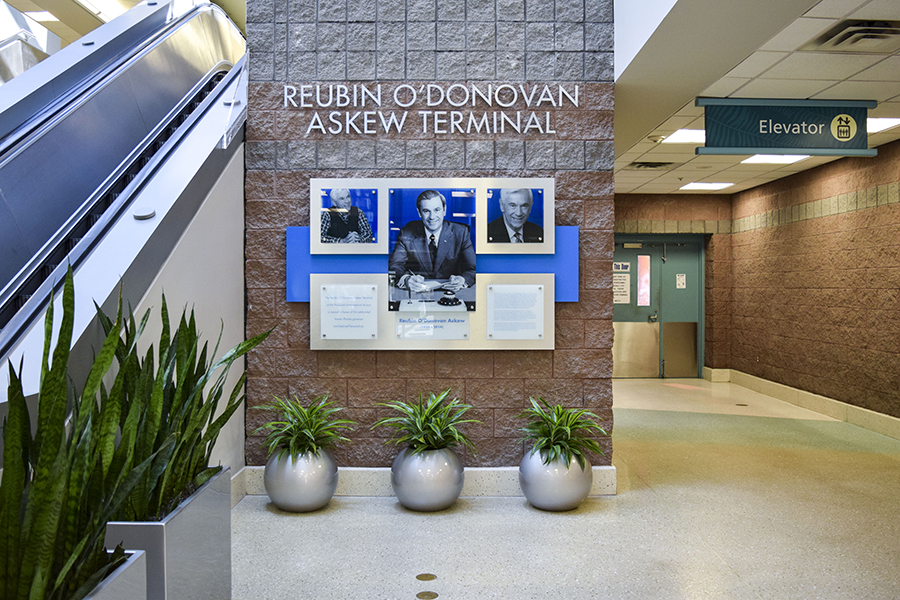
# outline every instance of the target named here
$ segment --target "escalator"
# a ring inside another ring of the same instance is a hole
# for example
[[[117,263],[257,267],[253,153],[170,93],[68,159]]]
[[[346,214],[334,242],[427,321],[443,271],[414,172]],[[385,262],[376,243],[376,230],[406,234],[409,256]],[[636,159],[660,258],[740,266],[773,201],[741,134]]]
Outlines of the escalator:
[[[184,160],[172,164],[174,153],[196,136],[215,137],[209,158],[197,167],[213,171],[198,178],[213,182],[240,142],[240,130],[246,117],[245,43],[241,34],[220,8],[210,4],[194,6],[179,14],[178,3],[148,1],[0,86],[0,357],[6,357],[43,311],[69,265],[77,269],[116,223],[139,203],[139,198],[154,178],[171,179],[170,170],[183,171]],[[200,125],[209,118],[217,122],[212,128]]]
[[[225,169],[237,164],[246,112],[245,40],[220,8],[207,3],[182,9],[179,3],[148,0],[0,86],[0,360],[18,365],[24,353],[34,353],[43,337],[40,321],[52,296],[59,293],[66,270],[71,266],[76,273],[76,285],[101,306],[121,291],[126,298],[141,298]],[[6,368],[0,379],[0,409],[6,393]],[[92,327],[89,316],[75,325],[85,331]],[[25,378],[34,380],[35,366],[26,366]],[[89,301],[81,310],[93,311]]]

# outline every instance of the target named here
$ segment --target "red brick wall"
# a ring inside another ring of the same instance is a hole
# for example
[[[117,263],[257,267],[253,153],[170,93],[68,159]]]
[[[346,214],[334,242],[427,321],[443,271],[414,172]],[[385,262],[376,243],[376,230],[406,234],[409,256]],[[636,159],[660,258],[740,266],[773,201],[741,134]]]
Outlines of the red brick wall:
[[[877,158],[845,159],[733,196],[734,216],[739,218],[787,207],[808,210],[818,202],[822,216],[733,234],[733,299],[731,368],[883,413],[900,417],[900,205],[897,201],[897,183],[900,178],[900,142],[881,147]],[[839,211],[855,199],[857,210]]]

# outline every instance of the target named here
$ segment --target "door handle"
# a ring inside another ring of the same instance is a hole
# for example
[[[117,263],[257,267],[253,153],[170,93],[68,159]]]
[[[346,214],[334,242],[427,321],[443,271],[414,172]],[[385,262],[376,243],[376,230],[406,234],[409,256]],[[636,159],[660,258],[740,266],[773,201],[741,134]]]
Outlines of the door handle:
[[[648,315],[648,322],[653,323],[658,322],[658,314]]]

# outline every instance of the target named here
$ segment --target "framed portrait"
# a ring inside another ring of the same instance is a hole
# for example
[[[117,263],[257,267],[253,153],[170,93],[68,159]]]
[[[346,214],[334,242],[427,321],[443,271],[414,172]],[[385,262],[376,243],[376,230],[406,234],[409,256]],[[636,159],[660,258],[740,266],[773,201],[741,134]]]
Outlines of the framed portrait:
[[[520,178],[516,179],[489,179],[482,182],[485,187],[483,196],[478,198],[477,214],[485,216],[479,221],[477,233],[478,252],[486,254],[552,254],[555,250],[555,213],[554,180],[541,178]]]
[[[452,180],[438,180],[444,186],[428,186],[429,180],[403,180],[402,185],[392,185],[387,191],[389,210],[389,244],[391,249],[388,264],[389,286],[390,291],[388,308],[393,311],[438,312],[475,311],[476,257],[475,253],[476,187],[445,187]]]
[[[387,220],[388,207],[382,189],[363,179],[310,179],[310,253],[315,254],[386,254],[388,249]]]

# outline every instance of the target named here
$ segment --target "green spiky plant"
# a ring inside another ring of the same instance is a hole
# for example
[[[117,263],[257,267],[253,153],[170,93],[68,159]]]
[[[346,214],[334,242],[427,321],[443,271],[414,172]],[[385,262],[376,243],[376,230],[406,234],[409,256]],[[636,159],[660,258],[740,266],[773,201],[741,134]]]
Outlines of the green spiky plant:
[[[338,443],[351,442],[348,438],[341,435],[341,430],[351,430],[356,423],[351,420],[334,418],[342,409],[327,400],[328,395],[315,398],[306,408],[296,396],[291,399],[274,398],[271,403],[254,407],[254,409],[274,411],[280,415],[280,420],[267,422],[255,430],[253,434],[263,431],[268,432],[265,441],[270,456],[276,453],[279,459],[286,454],[293,460],[308,453],[318,456],[321,450],[334,448]]]
[[[217,355],[222,332],[211,355],[197,328],[193,311],[184,310],[174,335],[170,332],[168,307],[163,295],[160,312],[162,329],[158,343],[159,366],[155,367],[153,344],[142,356],[138,349],[138,340],[150,316],[150,310],[145,311],[139,323],[129,307],[127,318],[118,326],[97,307],[98,317],[106,334],[116,333],[118,341],[115,351],[119,372],[111,392],[124,398],[125,405],[138,412],[138,425],[133,434],[119,443],[129,446],[137,460],[146,460],[153,455],[152,463],[114,518],[120,521],[151,521],[163,519],[184,499],[222,469],[209,466],[210,457],[219,433],[244,400],[243,390],[246,375],[242,374],[219,412],[227,375],[234,363],[262,342],[272,330],[266,331],[239,344],[214,361],[208,357]],[[170,436],[176,441],[163,448]]]
[[[439,394],[429,393],[427,400],[420,394],[415,402],[398,401],[379,405],[399,411],[399,415],[380,419],[372,427],[386,426],[395,429],[395,434],[385,443],[408,444],[413,455],[427,451],[463,445],[475,454],[474,443],[457,427],[467,423],[482,423],[473,419],[462,419],[464,413],[470,409],[471,405],[462,403],[456,398],[445,402],[450,392],[449,388]]]
[[[115,444],[116,437],[133,438],[138,427],[138,410],[126,406],[115,384],[108,394],[100,383],[111,367],[117,344],[117,334],[109,333],[96,357],[80,395],[72,389],[67,366],[74,325],[74,286],[71,268],[65,279],[62,301],[63,312],[56,345],[49,362],[53,325],[53,298],[47,309],[44,328],[45,338],[38,401],[36,432],[32,437],[29,413],[19,371],[9,364],[8,415],[4,423],[4,469],[0,489],[0,597],[9,600],[77,600],[85,596],[108,574],[127,559],[121,547],[108,554],[104,547],[106,524],[125,501],[156,458],[155,453],[139,459],[128,444]],[[175,440],[167,436],[158,444],[159,452],[168,452]],[[121,322],[121,299],[115,325]]]
[[[533,443],[530,455],[540,452],[544,465],[560,458],[569,467],[574,456],[581,468],[585,468],[587,451],[603,455],[601,447],[593,436],[607,434],[596,421],[597,415],[582,409],[566,408],[560,405],[552,406],[540,396],[537,400],[530,398],[531,406],[517,417],[528,419],[527,424],[519,430],[525,435],[519,440]]]

